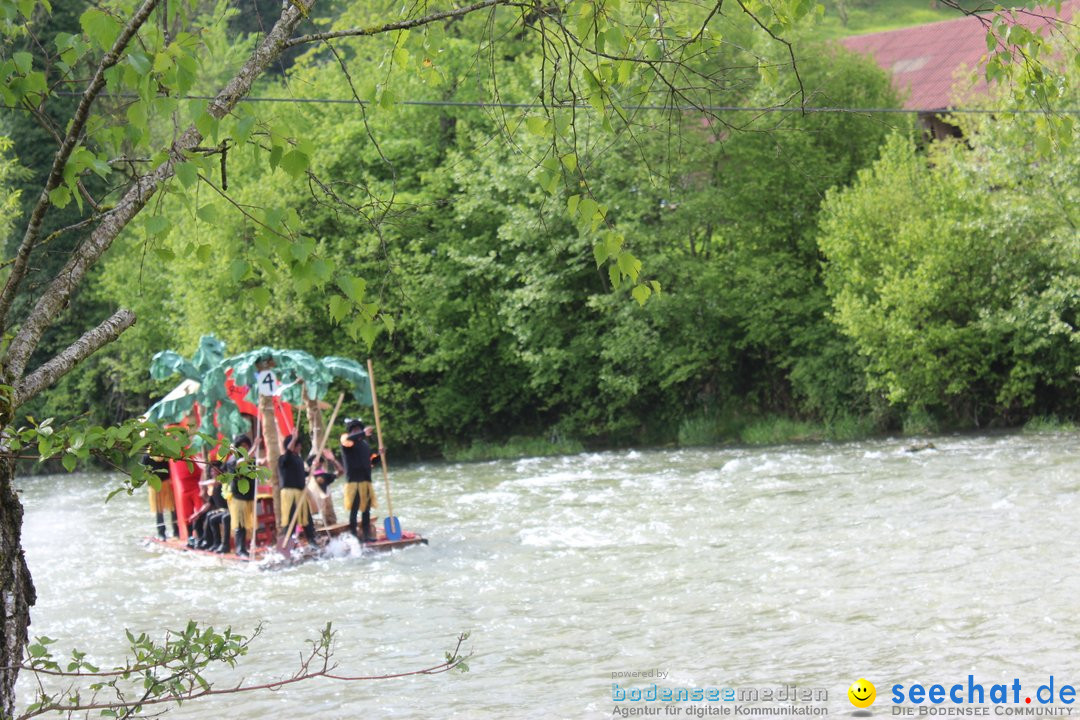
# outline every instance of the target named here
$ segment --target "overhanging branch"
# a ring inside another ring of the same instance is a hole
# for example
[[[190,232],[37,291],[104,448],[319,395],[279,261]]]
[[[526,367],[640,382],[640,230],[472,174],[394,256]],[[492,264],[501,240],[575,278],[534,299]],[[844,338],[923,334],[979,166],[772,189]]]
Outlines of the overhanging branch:
[[[399,30],[406,30],[439,21],[464,16],[480,10],[502,5],[507,7],[521,4],[512,0],[482,0],[476,3],[456,9],[439,12],[411,19],[367,28],[357,28],[304,35],[293,38],[286,42],[285,47],[287,48],[302,44],[346,37],[360,37],[371,36]]]
[[[7,316],[27,270],[30,256],[36,244],[45,214],[51,204],[50,193],[60,185],[65,167],[72,153],[80,141],[92,108],[106,84],[105,73],[119,62],[127,45],[150,16],[160,0],[146,0],[126,24],[109,50],[102,58],[76,109],[60,147],[55,155],[48,179],[29,217],[24,235],[15,256],[13,266],[0,296],[0,334],[7,325]],[[7,373],[7,380],[12,380],[17,376]]]
[[[92,267],[120,233],[138,214],[162,184],[173,176],[175,165],[186,160],[186,155],[201,144],[203,136],[192,123],[168,148],[168,158],[149,173],[133,181],[113,209],[104,214],[89,238],[77,249],[41,295],[9,345],[4,364],[4,373],[10,385],[18,384],[27,363],[45,331],[53,322]],[[237,73],[208,104],[207,111],[213,118],[222,119],[249,93],[254,82],[281,54],[289,37],[317,0],[294,0],[284,7],[278,21]]]
[[[135,323],[136,317],[131,310],[121,309],[95,328],[87,332],[63,351],[42,365],[16,385],[13,406],[18,407],[55,382],[78,364],[102,347],[118,338],[124,331]]]

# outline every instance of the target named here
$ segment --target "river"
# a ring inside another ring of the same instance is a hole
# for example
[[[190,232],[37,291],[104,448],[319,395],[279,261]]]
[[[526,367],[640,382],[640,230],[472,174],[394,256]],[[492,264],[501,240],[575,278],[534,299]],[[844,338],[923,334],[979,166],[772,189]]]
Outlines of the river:
[[[292,673],[308,639],[330,620],[339,633],[335,657],[344,674],[379,674],[415,669],[439,662],[459,632],[469,631],[470,673],[340,684],[321,680],[275,692],[220,697],[171,711],[169,717],[251,720],[291,716],[398,718],[611,718],[613,687],[780,688],[826,689],[828,715],[851,715],[846,688],[861,676],[877,684],[877,715],[886,717],[892,684],[965,682],[970,673],[986,685],[1020,678],[1027,693],[1053,674],[1059,683],[1079,681],[1080,575],[1070,564],[1080,556],[1080,452],[1073,434],[932,437],[935,449],[907,453],[905,440],[793,446],[589,453],[567,457],[469,464],[428,464],[392,469],[394,508],[404,528],[429,536],[431,544],[377,557],[338,557],[275,573],[148,549],[139,540],[154,529],[144,493],[103,501],[115,477],[83,474],[20,479],[26,511],[24,544],[39,594],[30,633],[59,638],[62,651],[76,644],[104,666],[119,661],[125,629],[156,634],[192,619],[245,632],[264,626],[240,672],[213,674],[224,681],[262,682]],[[666,672],[665,678],[617,678],[614,673]],[[691,708],[719,703],[679,703],[679,716],[690,717]]]

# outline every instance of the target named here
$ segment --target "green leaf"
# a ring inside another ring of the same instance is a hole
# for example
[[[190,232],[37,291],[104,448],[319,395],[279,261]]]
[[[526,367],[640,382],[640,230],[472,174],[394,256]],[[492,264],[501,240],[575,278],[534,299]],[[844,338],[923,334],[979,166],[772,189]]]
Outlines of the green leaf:
[[[268,306],[270,301],[270,292],[264,287],[260,286],[252,289],[250,294],[253,301],[258,308],[264,308]]]
[[[52,204],[58,208],[62,209],[68,205],[71,199],[71,192],[64,186],[60,186],[49,192],[49,199]]]
[[[246,116],[237,121],[234,134],[234,140],[239,144],[246,142],[250,137],[256,121],[254,116]]]
[[[129,122],[134,126],[141,129],[145,129],[147,125],[147,107],[144,102],[138,101],[131,104],[127,109],[125,114]]]
[[[196,212],[197,217],[204,222],[211,224],[215,223],[218,219],[218,210],[216,206],[212,204],[206,204],[199,207]]]
[[[579,228],[583,228],[591,225],[597,214],[599,209],[598,203],[591,198],[586,197],[581,199],[578,208],[580,221],[578,223]]]
[[[170,224],[169,220],[165,217],[160,215],[156,215],[148,218],[146,221],[145,225],[147,233],[151,235],[157,235],[169,228]]]
[[[219,124],[219,120],[208,113],[204,112],[195,119],[195,126],[204,138],[210,138],[216,142],[217,138]]]
[[[133,51],[127,57],[127,61],[136,72],[140,75],[145,75],[151,70],[152,64],[150,58],[145,54],[139,51]]]
[[[198,168],[193,162],[184,162],[174,166],[174,171],[176,175],[180,180],[184,187],[189,188],[193,186],[198,181]]]
[[[628,251],[623,251],[618,256],[617,263],[621,273],[632,281],[636,281],[642,265],[641,261],[636,258]]]
[[[309,165],[309,159],[307,155],[295,149],[289,152],[282,157],[280,163],[283,170],[293,178],[303,175]]]
[[[379,331],[379,326],[375,323],[369,320],[364,320],[359,323],[358,329],[360,337],[370,349],[372,347]]]
[[[67,472],[71,472],[74,470],[77,463],[77,460],[74,454],[65,453],[61,459],[61,463]]]
[[[13,57],[16,68],[20,74],[25,75],[31,71],[33,60],[33,54],[23,51],[14,53]]]
[[[595,260],[598,268],[607,260],[609,256],[607,251],[607,247],[604,241],[601,240],[594,243],[593,250]]]
[[[384,87],[381,92],[378,102],[378,106],[382,109],[389,110],[393,108],[396,102],[396,96],[392,90]]]
[[[96,8],[90,8],[80,16],[80,25],[87,36],[103,50],[110,50],[121,29],[120,23],[110,15]]]
[[[631,293],[634,299],[642,306],[645,304],[652,292],[648,286],[644,285],[637,285],[632,289]]]
[[[551,122],[549,118],[542,116],[531,116],[526,118],[526,126],[528,131],[532,134],[541,137],[548,137],[550,133],[550,126]]]
[[[230,264],[229,269],[230,277],[234,283],[239,282],[247,276],[250,270],[250,264],[241,259],[234,259]]]
[[[366,280],[352,276],[343,276],[338,279],[338,286],[345,294],[350,299],[357,303],[362,303],[366,287]]]
[[[339,295],[331,295],[329,302],[329,310],[331,317],[335,323],[339,323],[348,315],[350,308],[349,302],[343,297]]]

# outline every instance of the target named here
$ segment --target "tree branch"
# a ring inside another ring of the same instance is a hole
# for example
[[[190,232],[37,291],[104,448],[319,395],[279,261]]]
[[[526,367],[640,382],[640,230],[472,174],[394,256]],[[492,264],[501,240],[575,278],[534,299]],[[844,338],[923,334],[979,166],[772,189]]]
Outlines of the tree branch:
[[[16,385],[13,404],[18,407],[52,384],[78,364],[102,347],[116,339],[128,328],[134,324],[136,319],[135,314],[127,309],[120,309],[109,318],[93,329],[87,332],[60,353],[42,365]]]
[[[114,208],[102,216],[101,221],[90,236],[70,258],[38,300],[8,347],[4,364],[4,373],[9,384],[16,383],[42,336],[91,268],[120,233],[145,206],[152,196],[174,173],[175,166],[186,159],[186,154],[201,144],[203,137],[193,123],[174,141],[168,151],[169,157],[150,173],[133,181]],[[278,21],[237,73],[208,104],[207,112],[216,119],[223,118],[249,93],[254,82],[270,64],[280,56],[288,38],[317,0],[295,0],[283,9]]]
[[[110,49],[102,58],[73,116],[63,141],[54,158],[50,174],[30,215],[24,235],[16,254],[14,264],[0,295],[0,335],[7,325],[7,317],[18,290],[26,274],[30,256],[35,246],[45,214],[51,204],[49,193],[60,185],[65,167],[72,153],[78,145],[90,115],[91,108],[106,85],[105,72],[119,62],[127,45],[149,17],[159,0],[145,0],[120,33]],[[16,379],[17,374],[5,373],[8,383]]]
[[[216,688],[208,684],[193,685],[187,689],[171,692],[165,695],[150,697],[151,692],[136,700],[123,700],[108,702],[95,701],[79,702],[77,694],[73,704],[54,703],[38,707],[19,716],[18,720],[24,720],[51,712],[70,713],[107,709],[115,710],[140,709],[146,706],[185,702],[195,699],[211,696],[239,694],[266,690],[275,691],[286,686],[319,678],[348,682],[383,680],[422,675],[434,675],[448,672],[463,665],[467,658],[460,655],[461,647],[468,634],[459,635],[454,650],[447,653],[445,661],[421,669],[381,675],[353,676],[336,675],[332,671],[335,666],[330,664],[330,648],[317,645],[310,654],[301,658],[300,667],[296,673],[290,677],[263,683],[246,685],[242,683],[232,687]],[[93,677],[100,674],[51,672],[53,676]],[[312,662],[322,658],[321,666],[312,668]],[[24,671],[38,672],[38,668],[23,666]],[[169,684],[170,678],[157,683],[164,686]],[[190,683],[191,678],[181,678]]]
[[[510,6],[521,4],[512,0],[482,0],[473,4],[451,10],[434,13],[420,17],[369,28],[356,28],[344,30],[310,34],[296,37],[287,41],[284,47],[288,48],[305,43],[321,41],[344,37],[358,37],[371,36],[399,30],[409,29],[439,21],[464,16],[479,10],[500,5]]]

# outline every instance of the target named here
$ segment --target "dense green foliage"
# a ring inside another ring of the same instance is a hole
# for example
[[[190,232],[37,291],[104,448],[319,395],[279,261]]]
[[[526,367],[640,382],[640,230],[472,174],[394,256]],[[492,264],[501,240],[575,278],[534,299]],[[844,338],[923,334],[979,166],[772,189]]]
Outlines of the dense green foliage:
[[[592,249],[565,216],[566,195],[550,196],[530,178],[544,140],[525,134],[516,147],[493,141],[514,117],[461,108],[402,107],[370,117],[367,128],[354,106],[298,106],[274,108],[319,141],[313,148],[312,171],[337,183],[329,190],[241,154],[229,157],[229,195],[242,206],[272,195],[298,222],[307,241],[292,250],[319,256],[329,274],[348,267],[394,315],[373,349],[395,442],[423,451],[521,435],[568,437],[606,443],[673,441],[687,416],[778,412],[831,418],[863,410],[862,381],[850,348],[827,317],[815,231],[817,209],[828,188],[847,183],[874,158],[889,126],[859,115],[779,114],[755,118],[733,113],[705,120],[700,114],[640,113],[639,131],[616,142],[579,119],[580,157],[599,196],[662,291],[641,307],[598,272]],[[196,207],[163,207],[173,226],[168,242],[148,245],[141,233],[128,234],[97,283],[95,294],[133,307],[143,319],[108,354],[122,356],[123,386],[150,388],[143,374],[147,356],[160,347],[192,348],[202,333],[214,330],[233,350],[270,342],[320,354],[367,355],[324,314],[325,294],[303,278],[275,288],[272,302],[262,308],[255,297],[263,258],[251,238],[253,223],[202,188]],[[807,45],[801,71],[817,102],[854,106],[895,104],[887,78],[868,62],[833,49]],[[448,76],[433,85],[461,100],[485,95],[469,84],[475,42],[461,37],[439,67]],[[340,97],[350,91],[341,76],[326,72],[320,58],[304,58],[289,77],[307,96]],[[730,104],[764,105],[785,101],[795,90],[793,79],[764,82],[752,71],[731,89]],[[509,56],[498,72],[503,99],[526,92],[529,57]],[[177,254],[193,238],[205,238],[214,248],[206,256]],[[391,220],[376,226],[372,218],[392,196]],[[415,78],[403,93],[431,91],[423,78]],[[286,89],[272,84],[265,94],[282,95]]]
[[[484,49],[488,20],[472,16],[409,35],[332,49],[318,44],[262,84],[258,95],[364,99],[371,104],[261,104],[255,134],[244,109],[220,129],[221,136],[252,138],[250,153],[237,144],[219,171],[217,155],[183,173],[113,248],[85,296],[98,307],[132,306],[140,322],[31,408],[40,416],[65,415],[78,406],[102,423],[138,413],[170,386],[147,375],[148,358],[163,347],[189,353],[207,331],[225,340],[230,354],[269,344],[303,349],[317,356],[375,357],[390,440],[398,451],[468,453],[512,437],[538,437],[546,447],[665,442],[768,441],[792,436],[845,438],[891,427],[1020,422],[1035,414],[1072,415],[1074,371],[1075,212],[1059,188],[1077,188],[1075,163],[1065,154],[1032,166],[1023,126],[991,120],[967,128],[974,146],[920,147],[903,116],[626,110],[627,130],[613,134],[603,114],[556,108],[550,120],[530,109],[394,105],[400,99],[531,102],[545,59],[529,44],[506,37],[497,54]],[[708,96],[715,106],[797,106],[800,81],[810,105],[886,107],[900,103],[886,77],[869,61],[808,39],[796,42],[799,76],[778,72],[788,52],[744,17],[719,19],[725,43],[694,65],[694,72],[725,79]],[[252,42],[230,40],[221,26],[203,36],[207,54],[191,93],[206,91],[235,67]],[[380,16],[380,7],[341,6],[339,26],[363,25]],[[380,71],[355,78],[340,71],[339,60]],[[768,415],[792,418],[791,424],[762,422]],[[350,321],[360,311],[381,325]]]
[[[821,248],[829,258],[828,285],[834,297],[837,322],[856,343],[867,364],[868,387],[886,394],[890,401],[930,415],[977,425],[996,419],[1015,424],[1035,414],[1074,416],[1078,396],[1074,373],[1080,362],[1080,337],[1075,330],[1080,309],[1080,248],[1077,244],[1080,201],[1080,163],[1074,152],[1055,153],[1034,162],[1023,151],[1036,129],[1032,115],[965,122],[966,142],[940,143],[923,152],[907,136],[893,136],[879,161],[849,190],[835,193],[825,205]]]

